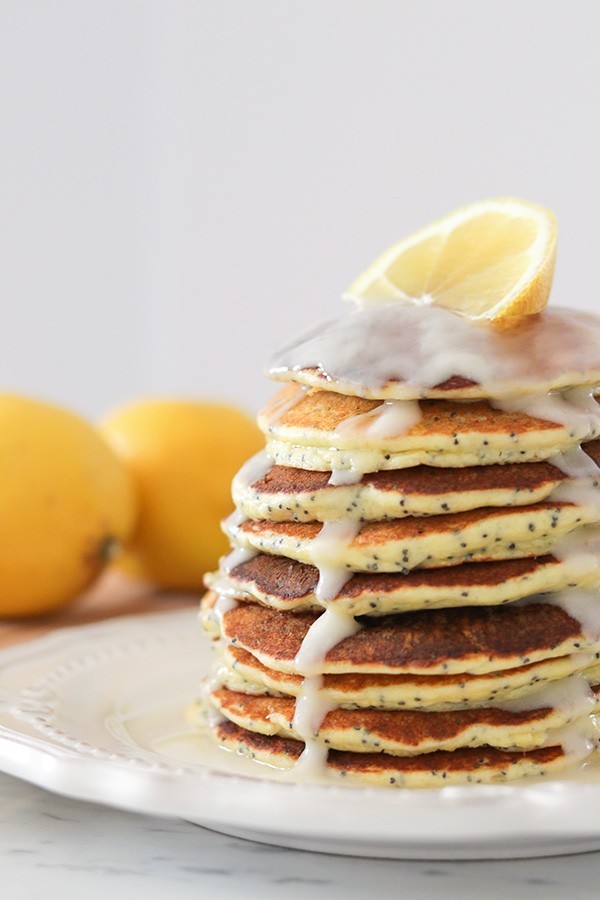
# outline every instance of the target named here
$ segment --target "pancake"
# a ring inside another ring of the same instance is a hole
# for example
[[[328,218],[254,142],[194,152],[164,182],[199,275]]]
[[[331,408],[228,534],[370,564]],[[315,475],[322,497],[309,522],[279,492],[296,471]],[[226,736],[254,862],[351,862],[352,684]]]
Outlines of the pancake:
[[[521,697],[546,684],[555,682],[580,672],[592,683],[600,682],[600,669],[597,660],[590,660],[590,654],[580,652],[569,656],[533,663],[509,670],[478,675],[440,675],[332,674],[323,676],[321,693],[333,707],[356,709],[364,708],[393,710],[400,709],[423,709],[443,711],[484,706]],[[229,645],[223,649],[214,673],[214,682],[235,692],[296,698],[301,695],[303,684],[302,676],[278,672],[263,665],[251,654],[237,646]]]
[[[555,307],[520,320],[517,327],[502,329],[484,327],[444,308],[415,306],[394,301],[367,304],[334,321],[325,323],[277,352],[269,364],[268,373],[271,378],[343,393],[385,400],[433,398],[467,400],[475,398],[543,394],[576,386],[600,384],[600,322],[597,316],[576,310]]]
[[[354,616],[366,614],[376,616],[413,610],[470,605],[488,606],[505,604],[544,591],[560,591],[576,585],[583,587],[600,587],[600,567],[592,557],[588,560],[592,565],[582,566],[581,559],[566,557],[562,561],[549,555],[531,558],[466,564],[435,569],[416,569],[406,574],[396,573],[375,574],[355,573],[327,605]],[[233,567],[229,573],[220,572],[206,578],[207,586],[238,599],[254,601],[279,610],[318,610],[323,607],[314,594],[320,576],[316,567],[278,556],[260,554]]]
[[[318,668],[324,674],[366,673],[434,675],[483,674],[521,667],[535,662],[567,656],[580,652],[600,654],[599,635],[558,605],[540,601],[523,604],[512,604],[490,608],[475,606],[412,612],[386,617],[361,619],[362,629],[352,636],[340,641],[327,652]],[[319,616],[309,613],[294,613],[278,611],[248,603],[242,603],[219,615],[214,614],[215,597],[209,594],[203,602],[204,616],[220,634],[221,640],[246,650],[267,667],[283,673],[297,674],[295,659],[310,628]]]
[[[585,416],[583,428],[559,424],[519,412],[509,412],[494,408],[486,401],[460,402],[427,400],[420,403],[420,419],[406,430],[375,428],[374,414],[387,413],[386,405],[376,401],[319,390],[304,391],[294,384],[283,389],[260,414],[258,422],[266,437],[267,453],[277,465],[320,471],[355,470],[365,473],[424,465],[449,468],[546,460],[579,445],[582,439],[591,440],[600,436],[600,417]]]
[[[552,688],[539,691],[541,705],[517,710],[495,707],[482,707],[442,712],[415,710],[362,710],[335,709],[328,712],[314,736],[318,743],[337,750],[361,753],[378,752],[401,756],[409,756],[441,750],[450,751],[461,748],[488,746],[509,750],[523,750],[544,746],[551,742],[555,732],[587,717],[597,706],[594,692],[581,676],[575,675],[558,690],[569,691],[578,700],[572,704],[555,707],[549,704]],[[209,692],[209,701],[217,711],[242,728],[265,735],[273,735],[301,740],[294,727],[295,702],[291,698],[254,696],[219,688]]]
[[[547,499],[555,489],[572,479],[550,462],[477,466],[449,470],[420,465],[412,468],[368,473],[356,484],[329,485],[330,473],[284,466],[270,466],[259,459],[243,469],[233,481],[232,492],[236,507],[249,518],[277,521],[333,521],[345,516],[367,520],[413,516],[425,516],[466,511],[479,508],[530,505]],[[600,464],[600,441],[596,440],[585,444],[584,450],[594,463]],[[258,469],[257,477],[250,474]]]
[[[325,770],[328,775],[365,785],[419,788],[432,788],[455,784],[486,783],[509,780],[529,776],[547,776],[560,772],[572,764],[572,758],[558,745],[529,751],[511,752],[487,747],[462,749],[450,752],[441,751],[409,757],[396,757],[381,753],[352,753],[336,751],[329,751]],[[292,739],[261,735],[242,728],[229,721],[223,721],[213,726],[214,737],[222,747],[284,770],[296,766],[305,745]]]
[[[321,561],[324,565],[341,566],[347,570],[362,572],[407,572],[417,567],[436,568],[474,562],[532,557],[551,553],[559,544],[560,539],[581,525],[597,522],[599,514],[598,506],[556,501],[540,503],[524,507],[491,508],[447,515],[357,523],[358,534],[349,533],[346,540],[329,540],[319,523],[272,522],[249,520],[238,524],[236,520],[224,523],[229,536],[236,546],[285,557],[309,564]]]
[[[560,310],[530,317],[505,330],[474,323],[441,309],[375,302],[285,349],[274,362],[270,373],[289,384],[269,402],[259,417],[267,448],[240,470],[232,485],[236,510],[223,525],[233,550],[205,580],[209,590],[201,603],[201,621],[215,648],[215,663],[202,695],[209,728],[220,746],[283,769],[297,766],[293,778],[339,777],[354,783],[422,787],[548,775],[588,759],[600,743],[595,713],[600,710],[600,398],[600,318]]]

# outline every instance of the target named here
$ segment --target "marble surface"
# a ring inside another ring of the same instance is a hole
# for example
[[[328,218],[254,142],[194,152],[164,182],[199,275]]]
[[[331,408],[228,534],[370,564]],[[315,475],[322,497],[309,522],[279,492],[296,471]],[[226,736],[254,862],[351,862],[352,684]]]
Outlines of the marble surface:
[[[213,900],[236,897],[253,898],[361,898],[371,896],[382,898],[503,898],[597,898],[600,875],[600,852],[538,860],[461,862],[415,862],[360,859],[301,852],[272,847],[221,835],[181,821],[144,817],[62,798],[0,773],[0,867],[6,888],[2,894],[11,900],[106,898],[118,900],[140,895],[146,900],[208,896]]]

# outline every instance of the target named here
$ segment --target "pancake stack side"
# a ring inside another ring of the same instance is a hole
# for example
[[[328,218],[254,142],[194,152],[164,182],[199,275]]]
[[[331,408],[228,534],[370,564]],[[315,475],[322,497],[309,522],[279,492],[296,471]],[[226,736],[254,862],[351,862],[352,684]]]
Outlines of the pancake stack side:
[[[347,381],[316,378],[314,370],[287,368],[284,385],[259,415],[266,451],[245,465],[232,484],[236,510],[224,525],[233,549],[208,578],[200,618],[215,647],[215,663],[196,715],[223,748],[290,771],[292,778],[331,778],[357,784],[420,787],[550,776],[568,768],[589,764],[599,744],[595,716],[600,704],[600,410],[590,378],[559,387],[541,383],[533,399],[495,398],[459,373],[407,399],[405,385],[397,398],[388,384],[377,398],[372,385],[348,387]]]

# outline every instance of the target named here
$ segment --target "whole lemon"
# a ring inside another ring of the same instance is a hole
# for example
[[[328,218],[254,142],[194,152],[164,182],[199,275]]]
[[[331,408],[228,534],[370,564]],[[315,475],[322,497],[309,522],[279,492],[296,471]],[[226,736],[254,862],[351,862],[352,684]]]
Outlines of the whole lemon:
[[[147,399],[126,406],[108,415],[101,425],[102,432],[128,467],[136,483],[140,505],[139,521],[125,556],[115,564],[128,573],[151,581],[165,588],[196,589],[201,588],[203,573],[216,567],[219,558],[228,548],[219,523],[232,509],[230,480],[246,459],[263,445],[263,439],[256,425],[246,414],[228,405],[176,399]]]
[[[69,603],[96,578],[122,541],[128,537],[135,523],[136,503],[133,483],[127,471],[92,425],[73,413],[49,404],[20,396],[1,394],[0,404],[0,616],[26,616],[44,613]]]

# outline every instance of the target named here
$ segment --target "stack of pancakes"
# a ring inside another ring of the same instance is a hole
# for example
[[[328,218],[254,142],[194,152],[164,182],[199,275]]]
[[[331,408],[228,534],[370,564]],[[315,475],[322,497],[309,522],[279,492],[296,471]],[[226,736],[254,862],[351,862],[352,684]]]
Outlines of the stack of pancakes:
[[[597,486],[600,475],[600,408],[589,403],[599,372],[587,373],[544,406],[539,399],[557,385],[543,382],[533,400],[498,403],[471,380],[456,376],[407,398],[400,385],[387,385],[378,397],[331,375],[317,378],[313,368],[286,368],[286,384],[258,418],[266,437],[266,452],[248,463],[233,482],[236,512],[225,524],[234,550],[210,577],[201,613],[205,629],[216,640],[217,660],[205,693],[214,716],[210,725],[220,745],[272,765],[314,775],[322,771],[364,783],[426,787],[449,783],[481,782],[552,773],[590,759],[598,743],[594,713],[600,702],[600,507]],[[553,421],[527,411],[552,408],[579,404],[579,412]]]

